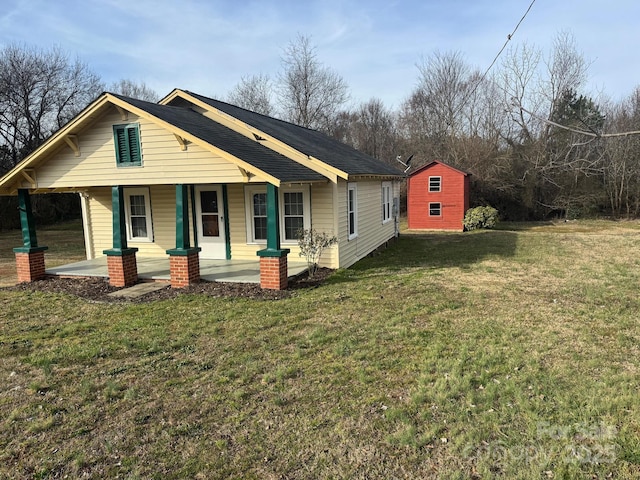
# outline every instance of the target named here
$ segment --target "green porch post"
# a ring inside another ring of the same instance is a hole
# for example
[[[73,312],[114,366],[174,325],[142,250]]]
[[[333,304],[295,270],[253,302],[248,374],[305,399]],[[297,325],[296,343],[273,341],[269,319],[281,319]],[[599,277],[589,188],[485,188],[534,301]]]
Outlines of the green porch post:
[[[38,246],[35,224],[28,190],[19,188],[18,193],[20,217],[23,242],[23,246],[12,249],[15,253],[18,282],[31,282],[43,278],[45,275],[44,251],[47,250],[47,246]]]
[[[112,186],[112,248],[102,252],[108,256],[120,256],[134,253],[139,250],[136,248],[128,248],[127,243],[125,210],[123,188],[122,186]]]
[[[128,248],[127,243],[125,211],[123,186],[112,186],[112,248],[102,251],[107,257],[107,262],[109,281],[112,286],[120,287],[132,285],[138,281],[136,257],[137,248]]]
[[[291,249],[282,249],[280,242],[279,220],[278,189],[275,185],[268,183],[266,199],[267,203],[267,248],[256,252],[260,259],[260,283],[262,288],[277,289],[286,289],[288,276],[287,261],[287,256]]]
[[[187,185],[178,184],[176,187],[176,245],[174,249],[165,250],[170,257],[170,267],[171,285],[175,288],[181,288],[200,281],[199,264],[199,253],[202,248],[190,246],[189,229],[189,190]]]
[[[275,185],[268,183],[267,186],[266,198],[267,204],[267,248],[258,252],[258,256],[265,257],[277,257],[285,255],[289,253],[290,249],[281,249],[280,238],[279,221],[278,189]]]
[[[40,247],[38,245],[36,233],[35,222],[33,215],[29,192],[25,189],[19,189],[18,194],[20,218],[23,242],[23,247],[14,248],[14,253],[30,253],[47,250],[48,247],[44,246]]]

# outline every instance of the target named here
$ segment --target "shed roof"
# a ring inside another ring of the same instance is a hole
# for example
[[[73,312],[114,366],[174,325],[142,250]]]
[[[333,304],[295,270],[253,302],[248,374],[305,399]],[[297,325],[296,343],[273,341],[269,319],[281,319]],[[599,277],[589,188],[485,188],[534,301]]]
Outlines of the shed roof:
[[[441,165],[461,174],[465,176],[470,176],[471,174],[460,169],[438,160],[434,160],[420,167],[409,174],[409,177],[415,176],[415,175],[436,165]]]

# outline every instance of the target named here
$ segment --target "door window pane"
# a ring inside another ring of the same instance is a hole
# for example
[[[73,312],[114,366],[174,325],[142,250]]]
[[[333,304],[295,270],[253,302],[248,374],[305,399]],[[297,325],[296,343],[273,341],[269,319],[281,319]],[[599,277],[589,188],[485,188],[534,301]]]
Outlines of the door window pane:
[[[202,233],[204,237],[217,237],[220,235],[219,228],[219,215],[203,214],[202,217]]]
[[[218,191],[200,191],[201,208],[203,213],[219,213],[217,195]]]
[[[202,214],[201,216],[202,228],[202,235],[205,237],[220,237],[219,214],[219,209],[217,196],[218,192],[216,191],[200,191],[200,198]]]

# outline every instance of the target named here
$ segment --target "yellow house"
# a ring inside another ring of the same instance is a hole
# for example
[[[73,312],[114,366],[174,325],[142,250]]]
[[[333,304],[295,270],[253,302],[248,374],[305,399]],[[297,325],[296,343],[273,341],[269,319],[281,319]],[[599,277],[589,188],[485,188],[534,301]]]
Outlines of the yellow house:
[[[169,261],[172,286],[184,286],[199,280],[199,259],[260,259],[260,277],[263,288],[287,288],[287,254],[298,256],[297,232],[303,227],[336,236],[339,242],[324,253],[320,265],[332,268],[348,267],[397,235],[397,224],[400,171],[323,134],[177,88],[156,104],[105,92],[22,162],[0,179],[0,195],[19,195],[24,245],[15,249],[20,281],[29,281],[44,275],[44,248],[37,245],[29,198],[29,193],[76,192],[81,196],[86,251],[88,260],[106,254],[110,281],[114,285],[128,285],[137,281],[136,257],[164,257]]]

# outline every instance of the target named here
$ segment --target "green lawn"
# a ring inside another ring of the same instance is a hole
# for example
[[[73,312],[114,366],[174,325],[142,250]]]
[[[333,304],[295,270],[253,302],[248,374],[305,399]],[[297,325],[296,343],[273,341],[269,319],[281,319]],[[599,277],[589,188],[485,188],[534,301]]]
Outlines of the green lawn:
[[[556,224],[507,224],[498,230],[458,234],[406,234],[389,250],[336,274],[320,288],[298,291],[287,300],[218,299],[192,295],[150,304],[95,304],[64,295],[0,291],[0,478],[239,478],[273,479],[342,478],[346,479],[435,478],[640,478],[640,296],[640,223],[599,221]]]

